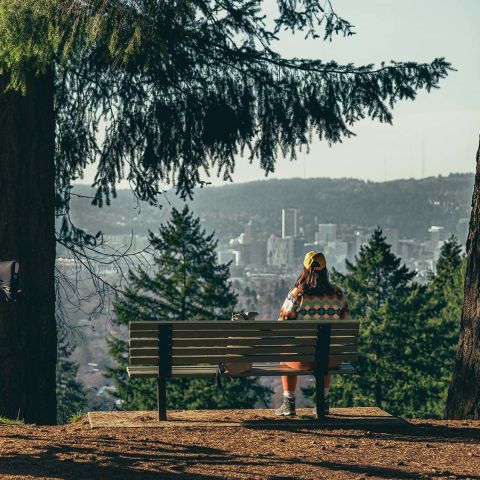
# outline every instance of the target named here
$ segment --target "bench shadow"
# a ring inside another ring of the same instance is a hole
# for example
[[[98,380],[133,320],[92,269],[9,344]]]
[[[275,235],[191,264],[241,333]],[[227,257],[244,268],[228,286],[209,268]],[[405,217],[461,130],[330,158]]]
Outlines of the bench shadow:
[[[334,437],[357,438],[361,435],[369,436],[382,435],[390,440],[415,442],[446,443],[465,442],[465,440],[480,444],[480,421],[478,428],[470,427],[452,427],[440,425],[433,425],[427,422],[413,424],[399,418],[397,423],[389,423],[388,421],[365,425],[361,420],[353,422],[320,422],[298,420],[294,422],[284,421],[269,422],[265,421],[256,421],[242,422],[242,427],[250,429],[263,429],[285,431],[296,433],[316,432],[323,435],[328,435],[330,431]],[[349,431],[353,433],[344,433]]]
[[[314,469],[322,469],[317,478],[326,470],[380,478],[414,479],[426,477],[424,472],[408,471],[389,465],[384,466],[326,461],[313,455],[309,458],[296,456],[286,457],[277,457],[267,453],[238,454],[234,452],[218,448],[212,448],[195,444],[178,444],[157,439],[128,437],[128,450],[120,452],[112,450],[120,442],[126,440],[107,435],[96,435],[82,435],[81,441],[74,443],[48,444],[48,437],[29,435],[6,435],[1,437],[29,441],[31,452],[6,453],[0,457],[0,476],[11,475],[21,477],[52,477],[64,480],[79,479],[93,480],[100,479],[105,480],[114,479],[149,480],[153,479],[218,480],[228,478],[243,468],[250,468],[256,472],[263,468],[277,467],[278,475],[264,475],[267,480],[294,480],[295,476],[282,476],[279,472],[287,470],[295,471],[296,466]],[[428,478],[442,478],[447,477],[458,480],[466,478],[464,474],[443,471],[429,473]],[[191,473],[186,470],[202,466],[202,473]],[[478,475],[467,475],[471,480],[480,480]],[[413,439],[410,431],[408,438]]]
[[[204,456],[193,452],[185,458],[149,454],[143,455],[136,453],[121,456],[117,455],[103,460],[105,464],[101,465],[96,461],[80,462],[69,458],[65,459],[57,458],[60,452],[65,455],[64,449],[59,447],[47,449],[34,455],[20,454],[5,456],[0,459],[0,475],[10,475],[23,477],[53,477],[64,480],[71,480],[83,478],[90,480],[128,479],[133,480],[147,480],[160,479],[175,480],[179,479],[192,480],[223,480],[233,474],[230,466],[245,467],[252,466],[258,472],[259,468],[285,465],[289,465],[293,468],[303,466],[359,475],[364,474],[372,478],[411,479],[425,478],[425,472],[413,472],[391,467],[323,461],[310,461],[297,458],[285,459],[276,459],[269,456],[233,455],[223,453]],[[464,474],[456,474],[449,471],[430,472],[428,478],[449,478],[458,480],[467,478]],[[267,475],[263,478],[270,480],[296,480],[296,476]],[[190,473],[185,470],[197,466],[204,465],[205,473]],[[208,473],[209,466],[217,471],[225,469],[223,473],[215,475]],[[480,475],[467,475],[470,480],[480,480]],[[144,461],[150,462],[148,468],[137,464]],[[165,465],[166,461],[176,461],[175,465]],[[77,448],[74,453],[82,453],[82,450]]]
[[[192,480],[197,479],[222,480],[224,476],[186,472],[185,469],[196,464],[198,459],[204,458],[216,458],[223,455],[223,451],[195,445],[190,445],[184,448],[156,440],[154,447],[142,444],[132,439],[129,444],[130,448],[128,452],[109,451],[102,447],[107,443],[107,448],[119,440],[113,439],[96,441],[93,437],[89,446],[70,445],[38,446],[33,453],[25,453],[5,454],[0,457],[0,477],[7,475],[22,477],[52,477],[64,480],[77,480],[83,478],[89,480],[102,479],[127,479],[131,480],[178,479]],[[13,435],[6,435],[1,438],[23,439],[33,442],[46,439],[41,437]],[[185,454],[187,459],[182,459]]]
[[[457,474],[444,470],[436,472],[429,472],[427,478],[424,472],[412,472],[403,470],[398,468],[388,467],[357,464],[348,464],[337,462],[320,462],[321,467],[331,470],[345,473],[348,472],[359,475],[363,474],[369,477],[374,477],[394,479],[418,479],[431,478],[431,479],[448,477],[450,479],[463,480],[466,478],[473,480],[479,480],[480,477],[476,475],[471,475]]]

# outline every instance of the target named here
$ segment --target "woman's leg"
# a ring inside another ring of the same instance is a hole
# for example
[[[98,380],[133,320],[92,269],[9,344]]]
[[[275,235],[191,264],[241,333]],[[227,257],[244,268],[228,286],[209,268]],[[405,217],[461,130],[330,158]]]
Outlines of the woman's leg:
[[[282,384],[284,393],[285,392],[295,392],[297,384],[297,376],[286,376],[286,375],[281,377],[282,379]]]
[[[290,376],[284,375],[282,378],[282,384],[284,392],[290,392],[294,393],[296,391],[297,383],[297,376],[295,375]],[[292,369],[301,371],[310,370],[313,368],[313,364],[309,362],[281,362],[282,365],[285,365]]]
[[[282,375],[283,395],[283,404],[275,410],[276,415],[281,416],[293,416],[296,414],[295,409],[295,393],[297,385],[297,375],[288,376],[290,375]],[[295,370],[309,370],[313,368],[313,364],[304,362],[281,362],[281,364]]]
[[[327,397],[328,395],[331,383],[332,376],[327,374],[324,378],[324,396]],[[334,368],[338,367],[341,363],[342,362],[334,361],[330,361],[329,364],[329,368]]]

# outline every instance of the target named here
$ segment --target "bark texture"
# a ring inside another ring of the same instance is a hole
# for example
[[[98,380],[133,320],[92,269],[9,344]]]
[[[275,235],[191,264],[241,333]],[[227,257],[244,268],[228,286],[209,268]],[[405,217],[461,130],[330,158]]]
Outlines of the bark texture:
[[[480,413],[480,144],[476,158],[476,173],[474,189],[472,199],[472,208],[469,229],[469,233],[466,246],[467,256],[467,265],[464,290],[465,295],[462,313],[461,333],[457,349],[455,369],[447,400],[446,417],[450,419],[480,419]]]
[[[54,190],[55,180],[54,147],[55,132],[53,94],[53,72],[49,71],[42,76],[27,78],[27,95],[4,91],[9,78],[0,76],[0,260],[17,259],[21,265],[21,280],[24,293],[17,303],[8,303],[0,298],[0,416],[23,419],[28,422],[39,424],[54,424],[56,420],[55,374],[56,356],[55,290],[54,283],[55,249],[55,229]]]

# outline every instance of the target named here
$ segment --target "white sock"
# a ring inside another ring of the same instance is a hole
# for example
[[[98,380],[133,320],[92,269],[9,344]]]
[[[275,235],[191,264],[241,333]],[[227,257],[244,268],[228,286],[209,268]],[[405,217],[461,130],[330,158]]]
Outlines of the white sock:
[[[329,391],[329,387],[325,388],[324,389],[324,397],[325,399],[328,398]]]
[[[283,396],[284,394],[284,397],[290,400],[295,400],[295,392],[289,391],[284,391]]]

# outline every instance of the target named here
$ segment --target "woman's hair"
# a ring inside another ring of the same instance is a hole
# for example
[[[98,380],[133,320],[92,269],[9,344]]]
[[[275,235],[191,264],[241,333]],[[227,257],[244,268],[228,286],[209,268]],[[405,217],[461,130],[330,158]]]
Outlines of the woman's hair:
[[[323,268],[322,270],[314,270],[313,268],[307,269],[304,266],[303,269],[296,281],[295,286],[303,293],[307,295],[321,295],[325,294],[330,295],[334,295],[334,288],[329,279],[327,268]],[[313,262],[312,267],[318,266],[318,262]]]

